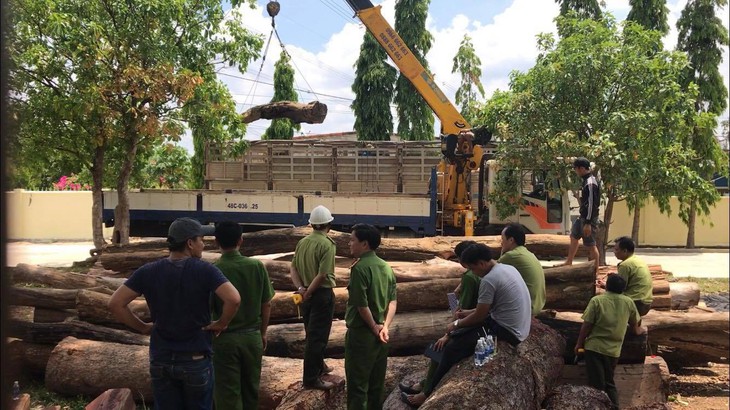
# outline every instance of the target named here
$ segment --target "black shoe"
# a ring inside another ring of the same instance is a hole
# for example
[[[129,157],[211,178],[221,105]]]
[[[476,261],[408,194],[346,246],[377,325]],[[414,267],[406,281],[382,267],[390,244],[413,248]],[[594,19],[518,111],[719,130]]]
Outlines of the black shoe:
[[[334,384],[330,382],[321,380],[322,379],[317,379],[315,383],[309,384],[303,384],[304,389],[315,389],[327,391],[333,388]]]
[[[413,388],[414,385],[407,385],[402,382],[400,382],[398,386],[401,391],[408,394],[417,394],[421,392],[420,388],[419,390]]]

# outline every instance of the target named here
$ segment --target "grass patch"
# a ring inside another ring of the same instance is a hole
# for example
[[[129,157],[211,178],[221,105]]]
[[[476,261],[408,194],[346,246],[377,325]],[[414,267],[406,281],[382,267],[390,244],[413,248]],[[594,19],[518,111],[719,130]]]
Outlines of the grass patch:
[[[730,286],[730,278],[699,278],[690,276],[688,277],[674,277],[670,273],[667,277],[668,281],[679,282],[693,282],[697,283],[702,294],[706,294],[724,292],[729,292]]]
[[[53,405],[60,405],[63,410],[83,410],[92,399],[83,396],[67,397],[48,391],[42,383],[37,381],[33,381],[25,385],[21,385],[21,393],[28,393],[31,398],[31,408],[41,407],[42,408]]]

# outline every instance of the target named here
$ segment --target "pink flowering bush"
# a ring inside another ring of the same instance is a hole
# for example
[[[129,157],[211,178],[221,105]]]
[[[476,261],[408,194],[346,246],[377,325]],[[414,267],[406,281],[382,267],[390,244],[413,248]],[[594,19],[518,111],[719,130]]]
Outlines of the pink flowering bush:
[[[75,174],[71,174],[70,176],[62,176],[57,182],[53,184],[54,190],[65,191],[69,191],[90,190],[90,184],[82,184],[78,182],[79,177]]]

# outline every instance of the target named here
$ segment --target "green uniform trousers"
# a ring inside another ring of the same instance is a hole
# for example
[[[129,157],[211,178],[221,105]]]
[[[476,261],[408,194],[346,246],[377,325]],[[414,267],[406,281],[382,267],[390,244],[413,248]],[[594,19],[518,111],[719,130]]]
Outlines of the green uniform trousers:
[[[614,373],[618,362],[618,358],[611,357],[591,350],[586,350],[584,356],[586,367],[586,371],[588,378],[588,383],[590,386],[607,393],[613,404],[613,409],[618,409],[619,402],[618,398],[618,394],[614,380]]]
[[[362,409],[382,409],[384,397],[384,386],[387,362],[388,345],[383,343],[368,328],[353,328],[347,330],[345,344],[345,366],[347,390],[347,410]]]
[[[213,362],[215,375],[214,398],[216,409],[225,410],[245,410],[258,408],[259,388],[263,350],[263,345],[259,330],[248,333],[222,333],[213,340]]]

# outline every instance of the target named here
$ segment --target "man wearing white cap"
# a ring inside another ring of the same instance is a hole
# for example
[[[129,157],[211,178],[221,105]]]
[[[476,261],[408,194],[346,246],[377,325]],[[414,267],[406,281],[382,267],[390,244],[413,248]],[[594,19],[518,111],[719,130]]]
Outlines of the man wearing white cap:
[[[168,232],[169,257],[148,263],[136,270],[128,280],[114,292],[107,306],[117,320],[143,334],[150,334],[150,372],[155,405],[157,409],[211,408],[214,379],[211,357],[213,336],[226,329],[240,305],[240,294],[217,267],[200,259],[204,248],[203,235],[213,235],[215,227],[202,225],[192,218],[179,218],[172,223]],[[132,313],[128,305],[140,295],[144,295],[151,314],[152,323],[145,323]],[[223,302],[220,319],[211,322],[210,300],[212,292]]]
[[[290,275],[298,293],[302,295],[302,312],[305,330],[306,340],[303,371],[303,384],[305,388],[328,390],[333,387],[333,383],[322,380],[321,376],[332,371],[324,362],[325,350],[328,342],[334,311],[334,293],[332,289],[336,286],[334,274],[336,247],[334,241],[327,236],[334,218],[329,210],[321,205],[314,208],[310,215],[309,222],[313,229],[312,233],[299,241],[296,247],[290,270]]]

